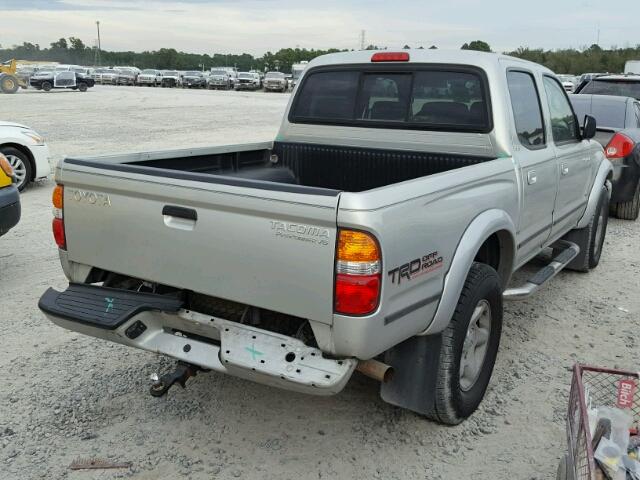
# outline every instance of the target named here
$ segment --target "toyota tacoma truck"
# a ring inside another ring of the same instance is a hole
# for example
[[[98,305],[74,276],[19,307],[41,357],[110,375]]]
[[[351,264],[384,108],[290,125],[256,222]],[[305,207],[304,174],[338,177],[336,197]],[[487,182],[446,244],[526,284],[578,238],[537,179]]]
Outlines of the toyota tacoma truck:
[[[345,52],[313,59],[292,96],[274,142],[62,160],[55,174],[53,233],[69,286],[62,291],[46,290],[38,306],[54,324],[88,335],[176,358],[178,369],[159,378],[150,390],[159,396],[202,368],[309,394],[325,395],[339,393],[356,369],[380,381],[383,400],[447,424],[457,424],[476,410],[487,389],[498,350],[502,326],[503,300],[527,298],[565,267],[585,272],[599,264],[606,230],[612,168],[595,136],[595,119],[586,115],[581,127],[561,84],[550,70],[536,64],[494,53],[411,50],[399,52]],[[512,274],[537,255],[546,260],[544,267],[520,285],[510,285]]]

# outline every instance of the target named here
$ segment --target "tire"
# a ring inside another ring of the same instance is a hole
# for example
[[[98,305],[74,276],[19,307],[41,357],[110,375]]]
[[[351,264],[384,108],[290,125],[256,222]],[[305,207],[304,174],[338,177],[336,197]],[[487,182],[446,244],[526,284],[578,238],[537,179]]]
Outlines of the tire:
[[[44,81],[42,84],[42,88],[45,92],[49,92],[53,87],[54,86],[50,83],[52,82]]]
[[[7,94],[15,94],[19,88],[19,84],[17,78],[12,75],[4,75],[0,77],[0,92]]]
[[[78,90],[81,92],[86,92],[88,89],[88,87],[86,83],[79,83],[78,86]]]
[[[426,414],[430,418],[443,424],[456,425],[472,414],[477,409],[483,398],[490,380],[499,346],[503,314],[501,282],[496,271],[488,265],[474,262],[471,267],[449,326],[443,333],[438,365],[434,408],[433,412]],[[468,358],[474,354],[476,359]]]
[[[634,194],[632,199],[626,202],[620,202],[612,205],[611,209],[614,216],[621,219],[628,220],[636,220],[640,213],[640,182],[638,182],[635,189]]]
[[[6,156],[13,169],[15,174],[18,179],[17,187],[19,191],[23,191],[28,184],[32,179],[33,172],[31,162],[25,153],[13,147],[0,147],[0,153]]]
[[[606,187],[603,186],[596,212],[592,221],[594,225],[592,229],[592,235],[590,243],[588,264],[590,269],[595,268],[599,263],[606,234],[608,224],[609,210],[609,192]]]
[[[603,184],[595,213],[586,227],[579,229],[575,229],[567,233],[562,239],[575,243],[580,247],[580,253],[567,265],[566,269],[585,273],[598,265],[606,232],[606,228],[608,223],[609,205],[609,192]],[[603,222],[602,229],[598,229],[601,219]]]

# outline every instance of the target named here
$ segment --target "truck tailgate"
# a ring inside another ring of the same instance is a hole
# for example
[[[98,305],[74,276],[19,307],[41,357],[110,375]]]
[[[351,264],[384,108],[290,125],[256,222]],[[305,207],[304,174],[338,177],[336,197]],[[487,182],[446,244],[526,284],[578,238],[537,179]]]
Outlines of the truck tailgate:
[[[158,169],[147,175],[64,163],[59,179],[64,186],[64,218],[69,260],[90,265],[118,273],[326,323],[331,323],[333,310],[334,253],[336,237],[336,217],[339,195],[338,191],[313,189],[301,192],[282,191],[268,181],[261,188],[162,177]]]

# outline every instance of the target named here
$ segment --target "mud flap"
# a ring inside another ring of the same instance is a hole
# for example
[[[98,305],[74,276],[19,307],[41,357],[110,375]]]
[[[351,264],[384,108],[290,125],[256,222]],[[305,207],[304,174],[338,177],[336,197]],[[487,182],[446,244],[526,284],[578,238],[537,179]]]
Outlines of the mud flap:
[[[392,380],[381,385],[381,397],[385,402],[425,415],[434,411],[436,383],[441,345],[441,335],[413,337],[385,352],[385,362],[393,367],[394,373]]]

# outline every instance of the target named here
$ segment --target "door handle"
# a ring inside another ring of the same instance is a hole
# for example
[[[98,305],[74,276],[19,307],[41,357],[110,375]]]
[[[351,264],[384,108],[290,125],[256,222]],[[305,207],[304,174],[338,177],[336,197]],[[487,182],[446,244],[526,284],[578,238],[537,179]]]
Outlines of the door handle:
[[[569,169],[568,165],[564,164],[561,164],[561,174],[563,175],[567,175],[569,173]]]
[[[527,183],[530,185],[535,184],[537,181],[537,175],[535,170],[531,170],[527,172]]]
[[[165,205],[162,211],[162,215],[185,219],[188,220],[197,221],[197,211],[194,209],[186,208],[178,206]]]
[[[197,211],[193,209],[169,205],[165,205],[162,210],[164,224],[168,227],[180,230],[194,231],[197,220]]]

